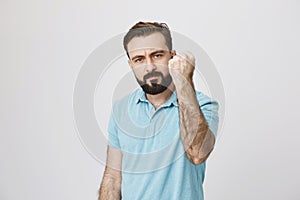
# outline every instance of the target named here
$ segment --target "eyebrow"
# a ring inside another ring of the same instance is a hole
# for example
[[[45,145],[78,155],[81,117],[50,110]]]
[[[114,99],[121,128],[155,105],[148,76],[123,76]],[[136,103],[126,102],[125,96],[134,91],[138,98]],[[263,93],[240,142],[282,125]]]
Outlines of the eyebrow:
[[[150,55],[151,56],[158,53],[164,53],[167,51],[165,50],[156,50],[158,51],[151,52]],[[130,59],[133,60],[137,58],[144,57],[144,55],[137,55],[132,58]]]

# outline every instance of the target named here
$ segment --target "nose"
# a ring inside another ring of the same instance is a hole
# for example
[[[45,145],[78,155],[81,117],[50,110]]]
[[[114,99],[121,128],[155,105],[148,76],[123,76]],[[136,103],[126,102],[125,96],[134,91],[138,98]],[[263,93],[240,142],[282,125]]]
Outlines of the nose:
[[[152,60],[151,58],[147,58],[146,61],[146,67],[145,68],[146,72],[150,72],[156,70],[157,68],[155,64]]]

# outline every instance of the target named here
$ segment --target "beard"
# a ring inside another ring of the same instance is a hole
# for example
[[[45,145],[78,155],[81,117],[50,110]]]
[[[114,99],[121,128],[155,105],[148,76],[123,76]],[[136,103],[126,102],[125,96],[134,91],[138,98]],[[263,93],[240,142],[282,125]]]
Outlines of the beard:
[[[162,73],[160,72],[154,71],[147,74],[143,77],[143,81],[139,80],[136,76],[137,81],[145,93],[149,94],[154,95],[164,92],[172,82],[172,78],[170,74],[164,77]],[[157,80],[151,80],[151,85],[147,84],[146,80],[152,77],[161,77],[161,83],[157,83]]]

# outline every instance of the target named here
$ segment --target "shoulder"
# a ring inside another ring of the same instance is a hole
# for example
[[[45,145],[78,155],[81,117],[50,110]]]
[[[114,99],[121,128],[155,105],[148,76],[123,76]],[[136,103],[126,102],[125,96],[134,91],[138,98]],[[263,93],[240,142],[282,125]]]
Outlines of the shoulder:
[[[218,102],[214,99],[199,91],[196,91],[196,95],[198,102],[200,106],[210,105],[214,105],[218,106]]]
[[[143,94],[143,91],[139,88],[128,94],[126,95],[119,99],[118,99],[114,102],[113,103],[113,109],[116,110],[121,110],[128,107],[129,106],[138,102],[138,101]]]
[[[218,115],[219,106],[218,102],[214,99],[202,93],[197,91],[197,99],[200,106],[202,112],[207,122],[210,129],[214,134],[216,137],[217,135],[219,120],[219,113]]]

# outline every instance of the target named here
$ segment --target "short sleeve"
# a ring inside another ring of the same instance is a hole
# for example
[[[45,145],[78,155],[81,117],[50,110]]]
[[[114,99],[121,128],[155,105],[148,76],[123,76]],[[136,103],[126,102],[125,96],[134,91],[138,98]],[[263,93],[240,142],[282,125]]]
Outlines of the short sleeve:
[[[203,94],[197,94],[198,101],[202,112],[210,129],[217,138],[218,124],[219,126],[219,119],[218,112],[219,106],[218,102],[214,100]]]
[[[113,147],[114,148],[120,148],[118,133],[118,131],[117,124],[116,124],[113,112],[111,112],[111,113],[108,126],[108,142],[109,146]]]

